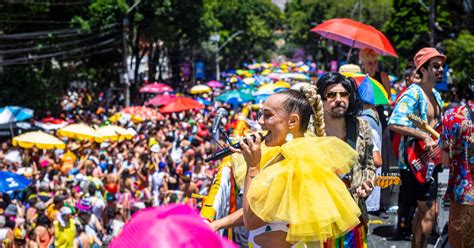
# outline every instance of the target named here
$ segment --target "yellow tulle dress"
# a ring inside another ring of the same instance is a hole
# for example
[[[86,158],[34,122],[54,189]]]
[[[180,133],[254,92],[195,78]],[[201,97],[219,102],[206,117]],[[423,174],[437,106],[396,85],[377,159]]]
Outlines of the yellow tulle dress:
[[[289,229],[286,240],[292,243],[299,242],[320,241],[341,236],[359,224],[360,210],[349,193],[346,187],[337,174],[348,172],[357,159],[357,153],[348,145],[340,139],[333,137],[304,137],[294,139],[279,147],[276,153],[274,149],[268,150],[271,154],[263,153],[261,163],[263,167],[260,172],[251,183],[247,195],[251,210],[260,218],[267,223],[278,222],[284,222],[289,223]],[[274,158],[276,156],[282,156],[280,160]]]

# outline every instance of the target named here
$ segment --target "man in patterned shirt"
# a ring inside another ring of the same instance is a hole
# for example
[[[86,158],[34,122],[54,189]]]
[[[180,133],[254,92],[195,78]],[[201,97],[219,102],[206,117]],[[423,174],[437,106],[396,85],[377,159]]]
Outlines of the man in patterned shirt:
[[[332,240],[326,242],[324,247],[350,247],[354,248],[363,247],[367,247],[367,232],[368,216],[365,201],[372,191],[372,184],[371,180],[375,173],[376,168],[374,164],[373,153],[374,144],[372,138],[372,131],[367,121],[358,116],[362,110],[362,106],[357,98],[355,82],[338,73],[328,73],[319,79],[317,83],[318,89],[318,93],[322,97],[324,112],[325,131],[328,136],[335,136],[343,140],[353,147],[358,152],[359,156],[357,163],[353,166],[348,176],[348,186],[353,189],[352,195],[362,212],[361,220],[361,224],[342,237]]]
[[[450,201],[449,221],[448,226],[449,243],[453,248],[464,247],[474,247],[474,188],[473,184],[474,170],[474,135],[472,122],[473,116],[472,109],[473,105],[469,106],[472,101],[465,106],[459,106],[449,110],[444,114],[442,122],[443,126],[442,132],[440,137],[443,145],[443,164],[450,169],[448,184],[445,199]]]
[[[413,224],[413,232],[414,236],[412,243],[414,247],[427,247],[427,240],[430,234],[438,212],[436,201],[437,195],[437,172],[433,172],[433,179],[429,183],[421,184],[416,180],[413,174],[409,172],[406,159],[406,151],[408,139],[414,139],[424,140],[426,151],[432,151],[437,145],[435,141],[431,138],[429,134],[416,128],[408,118],[409,113],[415,114],[428,123],[429,126],[434,127],[441,121],[441,112],[442,100],[439,93],[434,88],[435,84],[441,81],[443,76],[443,67],[446,57],[438,52],[435,48],[426,47],[418,51],[414,58],[414,63],[416,67],[415,73],[418,73],[421,77],[421,82],[412,85],[404,92],[395,106],[389,121],[389,128],[394,132],[402,135],[399,147],[399,154],[398,161],[402,182],[412,188],[413,195],[418,205]]]

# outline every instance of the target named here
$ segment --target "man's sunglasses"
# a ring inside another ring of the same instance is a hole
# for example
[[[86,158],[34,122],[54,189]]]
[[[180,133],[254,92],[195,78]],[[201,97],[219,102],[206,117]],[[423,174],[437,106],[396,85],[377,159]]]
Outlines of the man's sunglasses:
[[[436,69],[434,70],[438,70],[444,65],[440,64],[432,64],[432,68]]]
[[[350,93],[346,91],[342,92],[328,92],[326,95],[326,99],[335,99],[337,96],[338,95],[342,98],[348,98],[350,95]]]

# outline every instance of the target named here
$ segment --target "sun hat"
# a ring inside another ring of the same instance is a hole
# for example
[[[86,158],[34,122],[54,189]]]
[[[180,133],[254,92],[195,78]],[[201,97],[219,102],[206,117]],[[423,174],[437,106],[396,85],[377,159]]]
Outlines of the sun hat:
[[[76,204],[76,208],[81,212],[84,213],[88,213],[92,209],[92,205],[90,201],[86,199],[82,199]]]
[[[340,67],[338,72],[341,73],[361,73],[361,69],[360,66],[353,64],[345,64]]]
[[[414,57],[414,63],[416,67],[416,71],[417,73],[421,66],[431,59],[437,57],[439,57],[442,61],[444,63],[446,59],[446,56],[442,54],[436,49],[432,47],[425,47],[418,51]]]

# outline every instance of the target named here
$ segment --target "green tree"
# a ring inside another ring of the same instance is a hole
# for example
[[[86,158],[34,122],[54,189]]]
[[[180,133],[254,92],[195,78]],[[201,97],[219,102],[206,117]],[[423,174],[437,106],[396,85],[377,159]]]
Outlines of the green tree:
[[[453,70],[453,81],[457,84],[463,88],[465,88],[473,77],[472,78],[472,73],[474,70],[474,37],[469,31],[465,30],[460,33],[458,37],[454,40],[445,40],[444,44],[446,47],[447,62]]]
[[[232,42],[228,43],[220,53],[223,59],[221,63],[228,67],[234,68],[241,66],[242,62],[254,59],[259,60],[269,60],[276,47],[274,43],[277,37],[275,30],[282,27],[284,17],[284,13],[274,4],[269,0],[231,0],[227,1],[209,0],[205,0],[205,10],[202,21],[206,26],[209,34],[219,34],[221,44],[225,41],[233,34],[239,31],[243,31],[243,33],[237,37]],[[208,48],[208,54],[212,54],[212,45],[208,43],[203,45]]]

